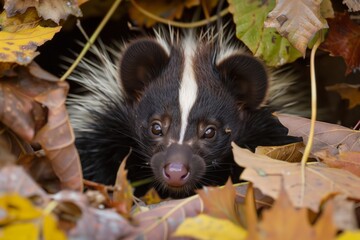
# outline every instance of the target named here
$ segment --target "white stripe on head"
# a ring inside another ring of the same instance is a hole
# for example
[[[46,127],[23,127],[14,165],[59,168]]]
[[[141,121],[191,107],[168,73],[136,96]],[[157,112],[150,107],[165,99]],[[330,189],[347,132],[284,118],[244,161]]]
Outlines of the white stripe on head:
[[[179,100],[181,115],[181,124],[180,133],[179,144],[182,144],[184,140],[186,130],[188,123],[188,117],[197,97],[198,89],[192,65],[193,65],[193,59],[196,48],[196,44],[192,38],[188,36],[183,43],[184,55],[184,69],[181,83],[179,93]]]

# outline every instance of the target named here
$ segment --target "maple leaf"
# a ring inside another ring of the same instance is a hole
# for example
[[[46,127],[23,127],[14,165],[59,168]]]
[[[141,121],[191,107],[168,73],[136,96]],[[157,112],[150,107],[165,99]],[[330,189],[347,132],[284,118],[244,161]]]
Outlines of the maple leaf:
[[[230,178],[222,189],[217,187],[205,187],[197,192],[204,204],[204,212],[212,216],[220,218],[228,219],[235,223],[240,224],[241,222],[237,211],[237,207],[235,203],[235,199],[236,193],[235,189],[232,184]]]
[[[348,99],[349,101],[349,109],[351,109],[359,105],[360,105],[360,85],[355,85],[343,83],[339,83],[331,86],[326,86],[326,90],[331,91],[335,91],[339,93],[342,99]]]
[[[337,152],[341,149],[341,151],[347,151],[360,152],[360,144],[358,144],[358,139],[360,139],[360,131],[350,129],[339,125],[316,121],[315,128],[314,138],[314,142],[312,148],[312,153],[320,150],[327,149],[332,153]],[[289,135],[302,137],[305,144],[307,143],[308,139],[309,132],[310,126],[310,119],[300,117],[296,116],[292,116],[284,114],[278,114],[277,116],[281,123],[289,129]]]
[[[334,19],[328,19],[329,26],[329,30],[328,35],[324,42],[319,46],[324,50],[329,52],[335,56],[339,56],[343,57],[347,65],[346,74],[348,74],[356,70],[360,70],[360,26],[354,23],[350,18],[348,14],[344,13],[343,14],[337,13]]]
[[[234,158],[237,164],[246,168],[239,178],[250,181],[265,194],[275,198],[279,195],[282,181],[287,192],[293,204],[298,207],[308,207],[316,213],[319,209],[319,203],[328,195],[334,193],[342,193],[349,197],[360,199],[360,178],[346,171],[340,169],[330,168],[323,164],[319,163],[315,163],[307,164],[305,171],[306,179],[304,187],[301,182],[301,168],[299,163],[290,163],[272,159],[266,156],[254,154],[248,150],[239,147],[233,144],[233,150]],[[301,193],[304,188],[304,194]]]
[[[268,14],[268,17],[264,24],[265,27],[272,27],[276,28],[280,35],[288,39],[295,48],[302,53],[303,56],[305,56],[305,52],[308,44],[310,40],[320,29],[327,28],[328,26],[325,19],[321,16],[320,9],[320,3],[323,1],[303,0],[277,0],[275,8]]]

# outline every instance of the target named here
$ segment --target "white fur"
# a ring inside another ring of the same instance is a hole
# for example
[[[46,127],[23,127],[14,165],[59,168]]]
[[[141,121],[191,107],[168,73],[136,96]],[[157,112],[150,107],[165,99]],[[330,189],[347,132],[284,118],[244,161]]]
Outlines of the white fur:
[[[193,39],[194,38],[189,37],[184,40],[183,44],[184,54],[184,69],[182,77],[181,84],[179,92],[179,102],[181,114],[181,126],[180,131],[179,144],[183,143],[188,123],[188,118],[191,110],[196,100],[198,91],[198,87],[192,66],[193,64],[193,59],[196,48],[196,44]]]

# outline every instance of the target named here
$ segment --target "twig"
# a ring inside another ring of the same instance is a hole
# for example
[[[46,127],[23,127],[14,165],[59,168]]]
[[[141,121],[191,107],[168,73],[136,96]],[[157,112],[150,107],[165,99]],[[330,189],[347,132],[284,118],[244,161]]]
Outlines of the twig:
[[[313,144],[314,132],[315,125],[317,112],[317,94],[316,87],[315,64],[315,54],[317,49],[322,41],[322,34],[323,32],[321,31],[318,36],[317,40],[313,47],[311,51],[310,63],[311,85],[311,121],[310,128],[307,145],[306,145],[303,156],[302,155],[301,166],[301,202],[303,202],[305,195],[305,171],[306,163],[310,154],[311,149]]]
[[[121,0],[115,0],[113,4],[95,31],[92,35],[88,42],[86,44],[77,58],[71,66],[66,72],[60,79],[60,81],[62,81],[66,80],[80,62],[81,60],[89,49],[90,49],[91,45],[94,44],[95,41],[99,34],[113,14],[121,2]]]
[[[220,12],[220,13],[213,16],[207,19],[202,20],[195,22],[190,23],[174,21],[162,18],[154,14],[149,12],[136,3],[135,0],[130,0],[131,4],[140,12],[146,16],[158,22],[166,24],[171,26],[183,28],[193,28],[200,27],[215,21],[220,17],[222,17],[229,13],[228,7]]]

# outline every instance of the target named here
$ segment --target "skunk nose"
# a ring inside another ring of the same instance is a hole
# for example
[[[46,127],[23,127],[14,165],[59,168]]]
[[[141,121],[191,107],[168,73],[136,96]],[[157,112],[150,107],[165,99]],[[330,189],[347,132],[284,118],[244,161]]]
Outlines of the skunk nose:
[[[187,181],[190,175],[190,173],[187,168],[183,163],[179,163],[175,162],[174,163],[170,163],[165,166],[163,170],[163,174],[165,178],[165,181],[171,186],[176,187],[180,187],[184,185]]]
[[[164,179],[169,186],[176,187],[180,187],[184,185],[190,177],[189,162],[193,156],[192,149],[186,145],[173,144],[166,150],[166,163],[163,169],[163,175]]]

